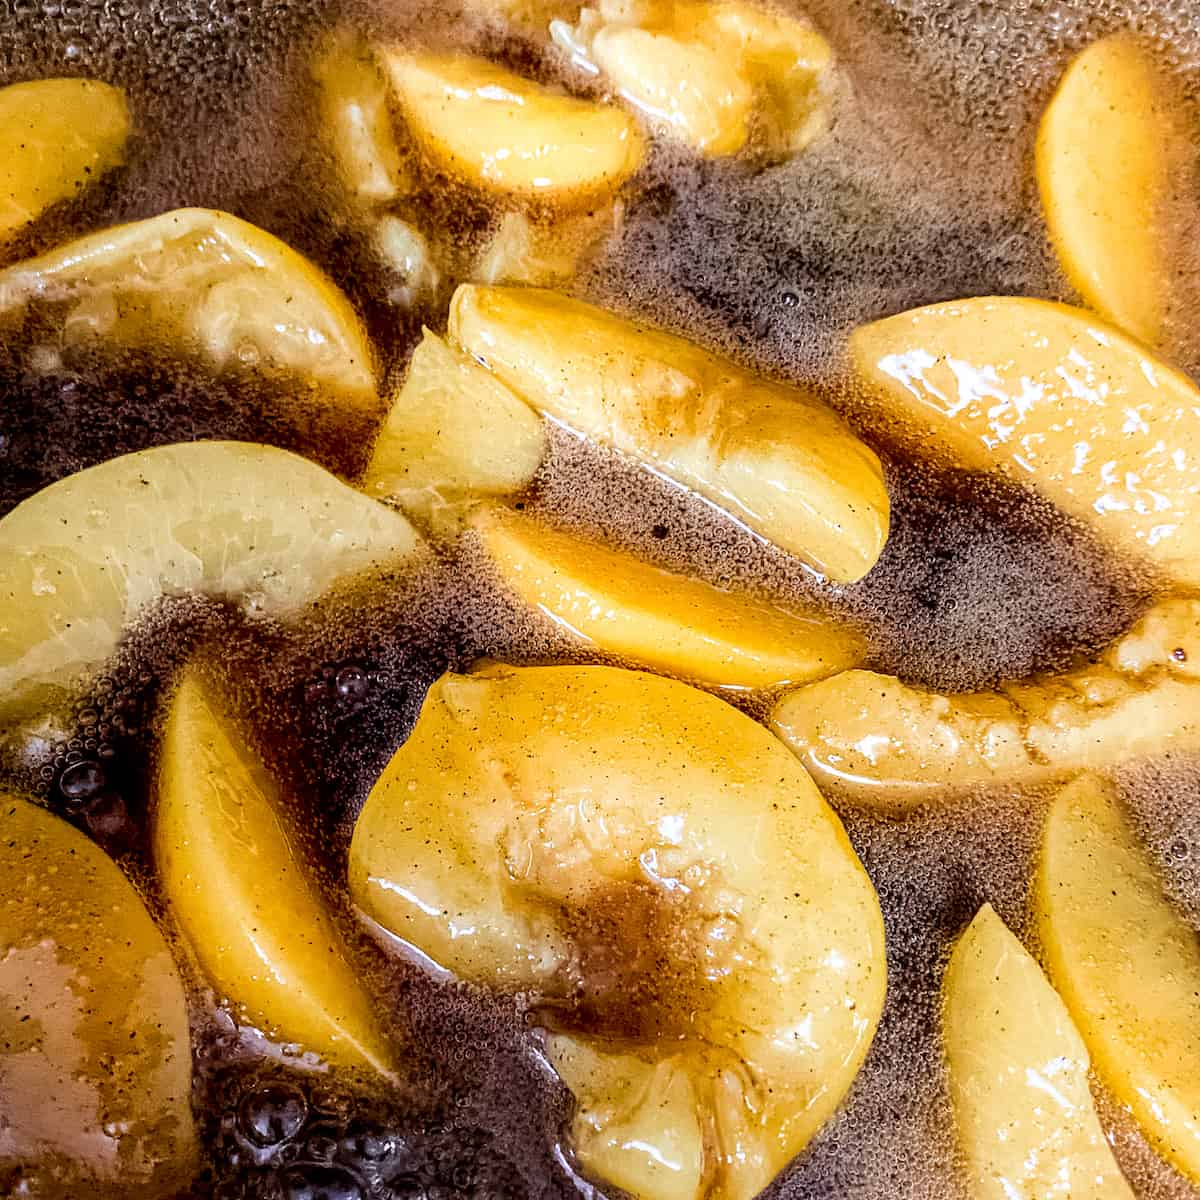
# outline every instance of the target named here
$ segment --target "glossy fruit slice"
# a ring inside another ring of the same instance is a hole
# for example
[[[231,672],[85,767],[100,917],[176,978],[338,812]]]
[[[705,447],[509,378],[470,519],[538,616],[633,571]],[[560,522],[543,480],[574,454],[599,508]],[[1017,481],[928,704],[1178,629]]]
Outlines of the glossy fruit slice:
[[[279,790],[198,669],[186,669],[168,711],[157,778],[153,839],[157,873],[175,916],[218,994],[230,1000],[245,1020],[285,1043],[298,1043],[304,1050],[345,1065],[390,1073],[388,1049],[378,1030],[370,999],[360,986],[288,834]]]
[[[153,449],[120,457],[59,481],[17,506],[0,523],[0,715],[46,707],[51,697],[74,691],[115,652],[125,630],[165,595],[206,594],[237,598],[249,612],[280,619],[299,612],[335,583],[373,569],[391,569],[418,549],[419,539],[405,518],[351,489],[309,461],[279,449],[238,442],[197,442]]]
[[[888,534],[888,499],[879,460],[832,411],[808,393],[754,376],[690,343],[553,292],[530,288],[462,285],[451,303],[449,335],[533,406],[585,436],[640,459],[657,472],[699,493],[756,532],[836,581],[854,581],[865,575],[876,562]]]
[[[375,498],[395,500],[416,518],[434,522],[472,498],[503,495],[520,490],[531,482],[545,454],[546,441],[542,418],[484,368],[427,330],[411,359],[405,382],[396,395],[377,440],[362,483],[363,490]]]
[[[1200,1183],[1200,939],[1168,903],[1152,865],[1131,830],[1111,785],[1086,775],[1061,790],[1051,806],[1045,827],[1034,899],[1048,974],[1065,1002],[1089,1050],[1097,1073],[1118,1102],[1128,1107],[1157,1151],[1194,1183]]]
[[[471,519],[504,583],[523,600],[596,648],[702,683],[746,690],[818,679],[853,666],[865,653],[862,641],[847,628],[821,616],[793,614],[747,597],[740,597],[700,581],[659,569],[628,556],[554,529],[533,518],[496,506],[474,512]]]
[[[0,272],[0,312],[20,311],[33,300],[65,308],[64,336],[155,344],[195,352],[217,370],[239,363],[294,374],[372,409],[376,404],[373,352],[355,311],[337,286],[317,267],[269,233],[225,212],[184,208],[149,219],[100,231]]]
[[[922,802],[941,790],[991,785],[1020,786],[1054,780],[1086,768],[1102,770],[1142,757],[1200,746],[1200,600],[1174,599],[1155,606],[1096,663],[1071,672],[1003,686],[995,692],[946,695],[906,685],[894,677],[857,669],[799,689],[782,698],[772,716],[772,726],[819,781],[864,803],[892,807]]]
[[[185,1185],[197,1165],[197,1145],[190,1104],[192,1069],[189,1028],[184,989],[170,950],[130,882],[99,847],[61,819],[21,798],[0,795],[0,1108],[4,1115],[0,1146],[0,1174],[18,1168],[24,1185],[13,1194],[93,1200],[169,1195]]]
[[[471,675],[446,675],[430,689],[415,729],[373,788],[353,833],[350,870],[351,896],[369,915],[451,971],[483,984],[535,993],[555,1031],[547,1049],[577,1093],[576,1145],[587,1169],[635,1195],[750,1200],[799,1152],[840,1103],[864,1058],[880,1013],[886,984],[883,931],[877,897],[839,823],[799,765],[755,722],[714,697],[672,680],[608,667],[493,668]]]
[[[1041,1200],[1070,1200],[1085,1195],[1095,1200],[1133,1200],[1133,1194],[1115,1161],[1098,1118],[1088,1084],[1088,1052],[1063,1003],[1035,961],[986,903],[956,945],[944,978],[943,1038],[955,1122],[973,1196],[981,1200],[1007,1200],[1029,1197]]]
[[[28,224],[54,203],[71,198],[121,162],[130,129],[130,114],[122,91],[99,81],[83,79],[49,79],[11,85],[0,90],[0,242]]]
[[[379,55],[414,138],[429,161],[465,182],[494,193],[558,203],[588,199],[616,189],[639,168],[644,152],[643,139],[631,118],[619,108],[554,92],[484,59],[452,54],[443,55],[382,49]]]
[[[997,469],[1028,483],[1070,515],[1091,526],[1118,549],[1145,558],[1176,581],[1200,585],[1200,392],[1185,376],[1168,367],[1120,331],[1082,310],[1038,300],[1002,297],[973,299],[925,307],[858,328],[850,340],[851,364],[861,386],[897,424],[898,432],[927,453],[943,452],[969,469]]]
[[[1120,33],[1095,42],[1072,60],[1042,118],[1038,133],[1036,159],[1038,185],[1050,234],[1066,275],[1088,305],[1132,335],[1152,344],[1159,340],[1170,277],[1168,242],[1161,220],[1171,172],[1171,146],[1181,140],[1182,131],[1164,80],[1159,79],[1148,50],[1132,34]]]

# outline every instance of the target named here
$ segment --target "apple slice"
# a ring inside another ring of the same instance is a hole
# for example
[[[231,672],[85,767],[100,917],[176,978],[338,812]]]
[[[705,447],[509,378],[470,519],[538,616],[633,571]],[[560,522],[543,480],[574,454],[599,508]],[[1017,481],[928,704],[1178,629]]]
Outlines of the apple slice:
[[[157,448],[120,457],[59,481],[20,504],[0,521],[0,717],[45,707],[52,697],[76,691],[116,650],[125,631],[162,596],[197,593],[238,598],[249,612],[281,620],[297,613],[337,582],[374,569],[392,568],[416,552],[421,542],[405,518],[350,488],[304,458],[276,448],[238,442],[198,442]]]
[[[1089,1088],[1087,1050],[1063,1003],[1034,960],[987,903],[955,945],[944,979],[943,1037],[958,1140],[966,1160],[972,1195],[980,1200],[1012,1200],[1019,1197],[1065,1200],[1086,1196],[1094,1200],[1134,1200],[1104,1135]]]
[[[11,236],[57,202],[69,199],[121,163],[130,129],[130,116],[123,92],[97,80],[63,78],[20,83],[0,89],[0,242]]]
[[[217,992],[232,1001],[241,1017],[272,1036],[339,1064],[391,1074],[389,1050],[376,1025],[371,1002],[360,986],[285,829],[280,796],[273,780],[219,703],[199,669],[186,669],[168,709],[157,779],[153,840],[157,872],[174,914]]]
[[[632,119],[619,108],[558,93],[483,59],[459,54],[415,53],[385,46],[377,51],[414,139],[429,161],[464,182],[496,194],[559,204],[593,201],[597,195],[614,191],[642,165],[644,142]]]
[[[226,213],[203,209],[182,209],[89,235],[0,272],[0,313],[12,319],[34,301],[65,307],[64,336],[83,339],[110,338],[119,343],[160,345],[194,351],[217,370],[239,363],[298,375],[350,402],[374,411],[377,406],[373,352],[358,316],[341,290],[316,266],[268,232]]]
[[[1113,326],[1080,309],[1033,299],[992,297],[932,305],[860,327],[849,340],[852,368],[864,390],[896,424],[898,433],[928,454],[940,450],[970,470],[998,469],[1030,485],[1069,515],[1089,525],[1119,550],[1145,559],[1181,584],[1200,585],[1200,390]]]
[[[772,726],[820,782],[863,803],[889,808],[920,803],[942,790],[992,785],[1019,786],[1048,782],[1084,769],[1107,769],[1141,757],[1200,746],[1200,600],[1176,598],[1157,605],[1094,664],[1064,674],[1004,685],[995,692],[945,695],[906,685],[895,677],[857,669],[793,691],[781,700],[772,714]]]
[[[70,825],[24,799],[0,795],[0,1112],[0,1176],[10,1181],[9,1168],[19,1169],[22,1184],[12,1195],[70,1197],[74,1200],[140,1200],[184,1189],[199,1162],[190,1102],[192,1069],[189,1028],[184,989],[171,952],[132,885],[102,850]]]
[[[1115,1098],[1130,1110],[1157,1151],[1195,1184],[1200,1184],[1200,939],[1169,904],[1151,863],[1131,831],[1110,783],[1085,775],[1062,789],[1051,805],[1044,830],[1035,894],[1038,928],[1049,976],[1066,1004],[1090,1052],[1096,1071]]]
[[[574,1141],[586,1169],[636,1196],[750,1200],[797,1154],[841,1103],[865,1056],[881,1011],[887,974],[878,899],[838,821],[800,766],[754,721],[716,698],[672,680],[610,667],[494,667],[471,675],[445,675],[429,691],[414,731],[375,784],[356,825],[350,851],[350,894],[367,914],[445,968],[477,983],[531,993],[554,1031],[546,1047],[577,1094]]]
[[[395,501],[416,518],[439,526],[473,497],[504,495],[521,490],[531,482],[545,456],[546,440],[542,418],[487,370],[427,330],[413,355],[404,384],[397,393],[380,432],[361,485],[369,496]]]
[[[548,290],[462,285],[452,298],[449,335],[533,406],[581,434],[639,459],[652,469],[703,496],[760,535],[836,581],[861,579],[876,562],[888,534],[888,498],[879,461],[832,410],[806,392],[760,378],[685,341]]]
[[[556,530],[535,519],[496,506],[481,507],[470,517],[504,583],[524,601],[596,648],[702,683],[737,689],[753,689],[818,679],[853,666],[866,653],[862,641],[847,628],[819,615],[793,614],[748,597],[740,597],[702,582],[650,566],[631,557]]]
[[[1172,170],[1172,154],[1187,144],[1182,124],[1173,110],[1166,81],[1159,78],[1149,51],[1129,32],[1101,38],[1074,58],[1042,117],[1037,137],[1036,166],[1038,185],[1050,235],[1066,275],[1087,304],[1114,323],[1150,345],[1160,340],[1172,258],[1162,221]]]

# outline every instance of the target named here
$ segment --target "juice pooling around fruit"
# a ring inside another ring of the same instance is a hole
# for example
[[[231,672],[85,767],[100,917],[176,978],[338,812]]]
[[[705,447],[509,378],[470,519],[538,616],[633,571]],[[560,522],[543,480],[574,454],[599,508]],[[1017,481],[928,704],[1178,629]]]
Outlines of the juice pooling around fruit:
[[[839,823],[804,773],[762,728],[721,701],[673,681],[609,667],[493,668],[471,676],[445,675],[430,691],[414,731],[375,785],[355,829],[351,850],[350,893],[371,917],[457,975],[497,988],[532,992],[550,1029],[547,1052],[580,1104],[573,1126],[576,1148],[587,1169],[637,1196],[750,1200],[808,1142],[841,1101],[866,1055],[882,1007],[886,971],[878,900]]]

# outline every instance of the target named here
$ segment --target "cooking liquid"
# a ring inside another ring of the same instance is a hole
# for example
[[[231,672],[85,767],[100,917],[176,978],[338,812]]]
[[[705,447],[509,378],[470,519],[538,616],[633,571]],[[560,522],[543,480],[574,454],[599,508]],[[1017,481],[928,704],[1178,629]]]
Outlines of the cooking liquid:
[[[222,638],[232,692],[283,784],[314,873],[398,1050],[405,1088],[314,1070],[301,1054],[238,1028],[191,967],[196,1087],[206,1163],[191,1195],[228,1197],[563,1197],[589,1190],[571,1171],[568,1095],[538,1058],[531,997],[501,997],[459,984],[355,920],[344,886],[349,832],[373,782],[413,724],[426,688],[440,672],[487,656],[512,662],[596,660],[501,595],[480,554],[468,543],[388,597],[319,614],[297,628],[253,627],[215,601],[172,600],[143,625],[65,733],[6,766],[12,786],[31,790],[94,837],[160,902],[147,853],[147,806],[162,688],[193,646]],[[701,163],[659,145],[630,193],[617,235],[571,289],[589,300],[653,319],[756,368],[821,387],[854,420],[856,397],[838,389],[838,352],[854,324],[935,300],[987,293],[1069,296],[1046,247],[1030,176],[1034,122],[1069,55],[1100,33],[1131,25],[1162,44],[1193,114],[1200,95],[1200,27],[1192,0],[1052,3],[1044,0],[814,0],[804,9],[830,39],[849,80],[832,133],[795,161],[761,172],[740,161]],[[328,269],[363,313],[392,381],[399,379],[423,322],[443,328],[445,308],[402,310],[388,300],[398,284],[371,256],[365,231],[339,198],[315,136],[308,61],[321,34],[345,21],[372,37],[482,48],[522,70],[549,79],[562,65],[537,47],[496,34],[452,5],[306,0],[3,0],[0,4],[0,84],[59,74],[91,74],[128,88],[138,129],[127,165],[33,225],[10,251],[15,260],[97,227],[192,204],[225,208],[272,231]],[[857,620],[869,638],[872,666],[939,689],[964,690],[1071,664],[1125,629],[1155,592],[1156,580],[1110,555],[1047,506],[1015,487],[891,453],[887,430],[863,429],[886,460],[894,529],[879,566],[858,585],[830,587],[681,490],[560,430],[526,505],[659,564],[787,603],[814,603]],[[871,1054],[844,1107],[770,1190],[772,1197],[960,1197],[937,1035],[939,985],[950,943],[986,899],[1017,932],[1027,933],[1026,896],[1045,795],[994,790],[894,822],[842,809],[848,831],[881,896],[889,943],[890,996]],[[240,372],[220,377],[165,356],[60,346],[34,318],[0,352],[0,514],[55,479],[118,454],[163,443],[215,436],[291,447],[350,477],[363,467],[371,428],[318,416],[301,388]],[[1200,763],[1163,761],[1125,773],[1123,788],[1180,910],[1200,929]],[[1154,1156],[1125,1116],[1106,1106],[1121,1162],[1143,1197],[1199,1195]],[[489,210],[446,180],[432,181],[417,202],[422,220],[467,244],[485,234]],[[1200,368],[1200,325],[1178,304],[1167,351],[1184,370]],[[71,1196],[34,1169],[0,1174],[0,1195]],[[1178,261],[1178,295],[1188,296],[1198,264]],[[616,913],[609,923],[618,941],[637,923]]]

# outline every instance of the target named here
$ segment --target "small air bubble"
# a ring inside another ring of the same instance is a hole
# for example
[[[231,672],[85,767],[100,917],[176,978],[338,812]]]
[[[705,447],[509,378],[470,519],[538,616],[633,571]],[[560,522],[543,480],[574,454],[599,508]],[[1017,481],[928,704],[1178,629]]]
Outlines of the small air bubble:
[[[239,1124],[245,1136],[261,1148],[276,1146],[295,1138],[304,1126],[308,1111],[307,1100],[298,1089],[276,1085],[255,1088],[244,1096],[239,1107]]]
[[[65,799],[72,803],[81,804],[91,800],[102,792],[108,781],[104,770],[100,763],[87,760],[72,763],[63,773],[59,782],[59,789]]]

